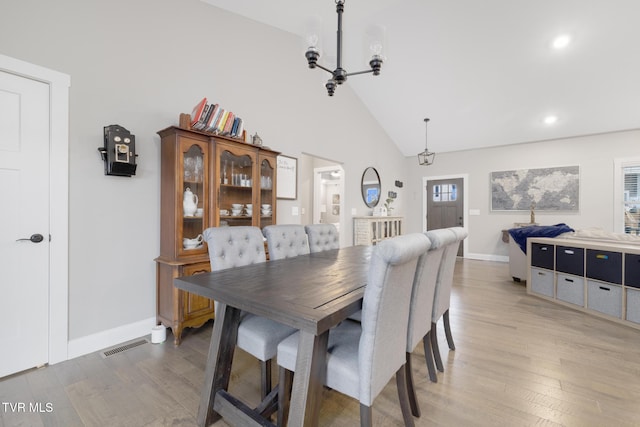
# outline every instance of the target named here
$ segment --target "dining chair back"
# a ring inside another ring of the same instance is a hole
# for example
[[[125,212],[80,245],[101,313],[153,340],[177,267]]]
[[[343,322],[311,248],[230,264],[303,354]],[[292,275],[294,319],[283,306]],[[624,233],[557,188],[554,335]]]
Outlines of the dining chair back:
[[[260,228],[251,226],[240,226],[230,227],[213,227],[206,229],[203,233],[204,239],[207,243],[210,257],[211,270],[215,271],[258,263],[266,261],[264,246],[264,238]],[[238,329],[236,346],[257,358],[261,363],[261,392],[263,400],[272,391],[272,359],[276,356],[278,343],[288,336],[294,333],[295,329],[266,318],[247,313],[242,313]],[[214,301],[214,311],[218,312],[218,303]]]
[[[449,243],[445,246],[438,274],[433,306],[431,331],[430,335],[433,353],[436,366],[439,371],[443,372],[444,368],[439,350],[436,328],[437,321],[442,317],[447,341],[450,349],[455,351],[455,346],[451,332],[449,318],[450,299],[453,282],[455,264],[460,243],[468,236],[468,232],[462,227],[453,227],[444,229],[453,235],[453,241]],[[432,230],[425,233],[430,239],[435,239],[434,234],[437,230]]]
[[[270,260],[274,260],[283,259],[310,253],[308,240],[303,226],[294,224],[285,224],[281,225],[271,225],[263,228],[264,237],[266,237]]]
[[[409,306],[418,258],[428,250],[430,242],[421,232],[385,239],[373,248],[363,300],[362,321],[345,320],[329,331],[327,351],[325,384],[330,388],[359,400],[360,404],[361,425],[369,427],[372,423],[371,405],[395,372],[402,414],[406,426],[414,426],[408,401],[404,367],[407,336]],[[289,383],[287,376],[295,370],[299,332],[279,343],[277,359],[281,369],[279,397],[279,425],[286,420],[288,390],[282,385]]]
[[[405,367],[406,371],[409,398],[413,415],[420,416],[420,411],[414,387],[412,371],[411,354],[419,343],[423,343],[425,360],[428,370],[429,377],[432,382],[437,382],[437,377],[434,366],[430,336],[433,305],[439,269],[443,254],[447,245],[455,241],[454,233],[444,230],[436,230],[430,234],[430,241],[431,245],[428,251],[421,255],[418,261],[414,279],[410,304]]]
[[[229,268],[243,266],[266,261],[266,257],[264,247],[264,239],[262,233],[258,227],[248,226],[239,226],[235,227],[212,227],[203,231],[203,238],[207,242],[212,272]]]
[[[334,224],[326,223],[320,224],[305,225],[305,230],[308,237],[309,247],[311,253],[320,252],[327,250],[338,249],[340,246],[338,229]]]

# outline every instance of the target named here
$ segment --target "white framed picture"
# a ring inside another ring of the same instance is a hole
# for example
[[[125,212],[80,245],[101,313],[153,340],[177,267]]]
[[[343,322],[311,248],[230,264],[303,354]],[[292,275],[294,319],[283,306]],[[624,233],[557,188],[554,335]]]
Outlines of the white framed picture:
[[[293,200],[297,199],[297,158],[295,158],[283,155],[279,155],[277,158],[277,186],[276,197],[279,199],[288,199]]]

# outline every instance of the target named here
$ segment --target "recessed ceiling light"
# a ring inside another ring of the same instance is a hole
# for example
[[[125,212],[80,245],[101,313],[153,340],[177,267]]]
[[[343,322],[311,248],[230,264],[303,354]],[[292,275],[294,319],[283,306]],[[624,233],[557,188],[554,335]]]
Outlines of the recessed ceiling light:
[[[544,117],[543,121],[546,125],[550,125],[554,124],[558,121],[558,117],[554,115],[549,115],[545,117]]]
[[[571,40],[571,36],[567,34],[563,34],[558,36],[554,39],[552,43],[552,47],[555,49],[563,49],[567,47],[570,44]]]

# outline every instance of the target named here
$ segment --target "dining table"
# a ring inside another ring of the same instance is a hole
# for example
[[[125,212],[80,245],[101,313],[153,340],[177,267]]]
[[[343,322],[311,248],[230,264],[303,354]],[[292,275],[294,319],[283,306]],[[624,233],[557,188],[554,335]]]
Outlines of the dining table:
[[[230,425],[274,426],[268,415],[266,399],[254,409],[228,392],[228,388],[241,313],[245,312],[271,319],[299,330],[298,350],[288,420],[288,426],[317,426],[326,371],[326,359],[329,330],[354,313],[361,310],[372,246],[351,246],[342,248],[189,276],[174,278],[174,285],[180,289],[215,300],[218,304],[215,317],[197,418],[198,426],[208,426],[222,418]],[[274,391],[268,397],[275,402]]]

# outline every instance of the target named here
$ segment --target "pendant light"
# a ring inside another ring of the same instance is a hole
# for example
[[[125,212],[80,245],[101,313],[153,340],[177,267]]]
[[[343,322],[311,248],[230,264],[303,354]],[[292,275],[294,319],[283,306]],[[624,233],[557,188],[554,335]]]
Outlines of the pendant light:
[[[418,154],[418,156],[419,164],[422,165],[427,166],[433,164],[434,159],[436,153],[432,152],[429,151],[427,147],[427,128],[425,131],[425,151]],[[424,118],[425,124],[425,128],[426,128],[428,124],[429,118]]]

